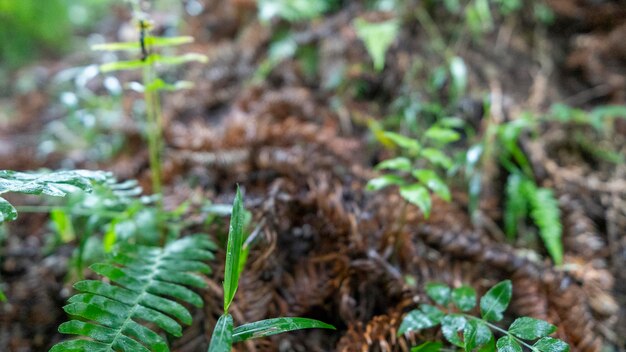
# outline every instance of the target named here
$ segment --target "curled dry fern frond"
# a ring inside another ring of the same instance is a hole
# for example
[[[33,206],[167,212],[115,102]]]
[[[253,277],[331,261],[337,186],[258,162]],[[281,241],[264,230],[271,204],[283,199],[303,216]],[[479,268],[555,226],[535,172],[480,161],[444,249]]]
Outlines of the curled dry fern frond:
[[[52,348],[50,352],[85,351],[100,351],[104,352],[121,351],[170,351],[164,337],[137,321],[147,322],[176,337],[182,336],[181,323],[189,325],[192,319],[191,314],[178,300],[199,307],[203,305],[201,297],[187,287],[205,287],[205,281],[197,273],[209,274],[212,269],[204,262],[213,258],[212,251],[216,247],[206,236],[198,235],[188,237],[172,242],[163,248],[138,246],[122,248],[109,262],[91,265],[91,269],[116,284],[110,284],[103,281],[90,280],[80,281],[73,286],[80,292],[70,298],[64,309],[70,315],[81,319],[75,319],[60,325],[59,329],[61,333],[78,335],[89,339],[74,339],[61,342]]]

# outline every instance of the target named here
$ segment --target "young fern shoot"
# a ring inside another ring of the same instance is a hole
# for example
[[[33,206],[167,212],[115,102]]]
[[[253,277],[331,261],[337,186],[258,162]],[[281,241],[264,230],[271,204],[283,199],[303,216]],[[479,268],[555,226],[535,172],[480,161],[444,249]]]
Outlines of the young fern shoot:
[[[208,352],[230,352],[233,343],[282,333],[301,329],[316,328],[335,329],[333,326],[313,319],[288,317],[263,320],[234,327],[232,316],[228,312],[238,287],[238,282],[245,258],[243,254],[244,230],[244,215],[243,200],[238,187],[233,205],[227,247],[224,281],[224,313],[219,319],[214,329]]]
[[[142,83],[134,82],[128,85],[134,90],[144,94],[144,99],[146,106],[147,138],[148,139],[153,193],[160,194],[162,190],[161,154],[163,147],[163,140],[162,135],[164,127],[163,117],[161,109],[160,96],[160,91],[174,91],[193,87],[193,83],[186,81],[179,81],[172,84],[167,83],[158,77],[157,66],[162,65],[175,66],[191,62],[206,62],[208,57],[195,53],[190,53],[173,56],[164,56],[154,50],[177,46],[193,42],[193,38],[188,36],[166,37],[155,36],[151,34],[152,24],[147,15],[135,6],[134,16],[136,20],[140,38],[136,41],[100,44],[92,47],[93,50],[106,51],[124,51],[139,54],[139,58],[129,60],[113,62],[101,65],[100,70],[104,73],[123,70],[142,69]]]

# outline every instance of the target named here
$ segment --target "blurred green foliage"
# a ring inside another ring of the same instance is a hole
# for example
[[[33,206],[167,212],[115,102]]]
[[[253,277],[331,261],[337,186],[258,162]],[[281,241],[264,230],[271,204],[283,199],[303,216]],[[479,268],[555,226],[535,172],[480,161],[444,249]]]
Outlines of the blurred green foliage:
[[[73,28],[79,28],[92,25],[94,21],[114,0],[83,0],[79,2],[68,0],[0,0],[0,67],[14,69],[24,65],[43,54],[59,54],[70,49],[74,38],[72,34]]]
[[[14,69],[44,51],[61,51],[69,46],[67,40],[70,33],[70,23],[66,0],[48,0],[44,1],[36,0],[0,0],[0,58],[4,65]]]

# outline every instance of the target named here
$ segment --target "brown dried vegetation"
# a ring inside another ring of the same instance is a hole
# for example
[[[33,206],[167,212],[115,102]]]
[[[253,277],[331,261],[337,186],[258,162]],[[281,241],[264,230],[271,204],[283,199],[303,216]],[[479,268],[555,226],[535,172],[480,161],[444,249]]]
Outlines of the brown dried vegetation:
[[[373,174],[367,145],[357,121],[363,116],[377,116],[376,106],[356,99],[345,102],[351,111],[348,118],[330,108],[329,95],[307,80],[297,66],[286,62],[272,73],[265,84],[252,87],[247,84],[269,41],[271,29],[255,22],[253,1],[207,1],[203,15],[189,19],[191,33],[198,39],[197,47],[209,53],[210,63],[205,67],[193,67],[184,74],[197,83],[197,89],[175,94],[166,105],[167,124],[166,181],[170,184],[166,201],[173,204],[193,194],[219,201],[231,199],[235,182],[240,184],[246,192],[246,205],[259,227],[232,311],[236,324],[279,316],[308,316],[336,325],[338,331],[303,331],[242,344],[236,347],[239,351],[409,351],[411,345],[436,337],[430,332],[403,337],[395,336],[404,313],[426,299],[422,289],[427,281],[442,281],[451,285],[470,284],[481,293],[500,279],[513,278],[514,294],[511,315],[526,315],[546,320],[558,326],[558,337],[570,343],[573,351],[599,351],[605,345],[624,346],[626,279],[626,191],[624,167],[606,166],[599,168],[576,155],[564,156],[563,131],[548,126],[540,139],[524,144],[543,183],[556,189],[563,213],[566,266],[562,271],[502,242],[471,224],[463,191],[458,189],[452,203],[436,202],[431,219],[425,220],[414,206],[407,207],[396,192],[366,193],[363,186]],[[12,225],[8,242],[2,249],[1,269],[11,299],[0,314],[0,346],[10,351],[41,350],[60,337],[55,332],[67,292],[61,289],[68,253],[56,253],[44,259],[41,255],[43,218],[28,224],[21,222]],[[573,75],[580,86],[608,85],[601,98],[624,103],[624,64],[607,65],[605,60],[624,59],[617,39],[624,28],[624,3],[615,0],[593,16],[587,14],[587,1],[551,0],[551,4],[564,23],[582,23],[602,33],[576,37],[566,68],[581,69],[582,76]],[[322,66],[330,68],[339,60],[365,60],[365,54],[349,28],[349,21],[361,8],[351,4],[343,10],[302,30],[301,41],[319,43]],[[215,276],[204,296],[207,306],[195,314],[194,323],[173,346],[176,351],[204,351],[221,308],[221,277]],[[392,50],[390,67],[379,77],[372,77],[372,88],[381,96],[398,95],[397,80],[405,69],[403,55],[418,49],[413,41]],[[34,104],[20,104],[23,118],[0,131],[0,143],[24,129],[43,107],[37,98]],[[146,154],[120,156],[110,169],[122,169],[136,177],[147,177]],[[23,169],[40,166],[33,158],[2,159],[1,168]],[[501,198],[483,202],[484,213],[497,215]],[[539,85],[529,81],[510,94],[525,96]],[[624,134],[618,134],[617,142],[624,152]],[[468,51],[467,58],[480,57],[484,53]],[[215,263],[222,263],[224,253],[220,253]],[[3,148],[0,155],[15,153]],[[511,105],[507,114],[520,107]],[[224,272],[218,265],[213,272]],[[44,163],[54,167],[54,160]]]

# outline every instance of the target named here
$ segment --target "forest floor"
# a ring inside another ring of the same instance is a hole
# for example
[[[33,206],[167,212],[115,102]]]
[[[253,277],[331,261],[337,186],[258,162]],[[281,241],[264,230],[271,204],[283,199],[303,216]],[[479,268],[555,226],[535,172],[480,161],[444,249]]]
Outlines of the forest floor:
[[[278,27],[259,23],[252,1],[206,1],[202,14],[185,17],[186,33],[197,38],[190,50],[209,54],[209,64],[190,66],[176,75],[195,82],[195,89],[165,95],[165,206],[171,208],[190,199],[192,209],[201,207],[202,199],[217,204],[232,202],[236,183],[245,191],[245,205],[260,228],[232,307],[236,323],[281,316],[308,316],[337,326],[337,331],[308,330],[241,344],[236,350],[261,351],[409,351],[411,343],[438,337],[429,332],[400,338],[395,335],[404,313],[424,299],[423,285],[430,281],[472,285],[481,293],[503,278],[513,280],[514,295],[507,319],[521,314],[544,319],[558,326],[557,336],[571,344],[573,351],[626,351],[626,164],[604,160],[575,144],[572,136],[580,132],[591,144],[626,155],[626,124],[616,119],[610,134],[595,133],[593,129],[574,125],[544,123],[538,136],[524,136],[518,141],[529,157],[538,184],[553,189],[560,205],[563,228],[564,265],[555,268],[540,243],[506,242],[498,225],[502,223],[504,178],[498,164],[484,171],[478,218],[471,219],[466,185],[452,185],[452,202],[434,200],[432,215],[427,219],[393,190],[365,192],[366,182],[376,175],[375,163],[391,155],[373,143],[366,121],[386,117],[394,100],[406,93],[405,77],[415,57],[436,68],[439,58],[428,48],[429,36],[417,23],[403,25],[386,58],[386,68],[379,73],[357,68],[370,60],[351,23],[358,15],[374,19],[384,16],[354,2],[317,20],[292,26],[299,45],[319,47],[317,72],[308,75],[293,57],[283,60],[260,81],[255,79]],[[479,41],[461,43],[455,50],[468,66],[468,92],[458,105],[459,114],[483,134],[487,119],[515,120],[524,110],[540,114],[557,102],[588,109],[604,104],[626,104],[626,4],[622,1],[548,0],[556,16],[555,24],[540,29],[526,26],[523,16],[507,19]],[[66,276],[74,246],[70,243],[47,252],[47,237],[51,231],[44,214],[25,214],[9,225],[0,250],[0,273],[8,301],[0,304],[0,351],[44,351],[63,337],[55,330],[67,317],[61,308],[72,290]],[[86,149],[41,153],[40,134],[44,127],[61,119],[53,91],[55,75],[81,60],[75,56],[44,62],[20,71],[34,81],[34,88],[2,99],[12,105],[11,120],[0,122],[0,169],[79,168],[111,170],[119,179],[138,179],[146,191],[150,190],[148,156],[137,121],[131,117],[136,94],[123,96],[124,119],[108,131],[124,137],[124,148],[107,161],[92,160]],[[221,307],[220,273],[203,293],[206,307],[195,311],[193,325],[172,344],[174,351],[204,351]],[[360,83],[329,90],[336,67],[348,67],[346,81]],[[129,18],[122,9],[108,24],[108,37]],[[218,252],[214,273],[223,272],[224,252]],[[481,108],[484,96],[492,100],[489,118]],[[217,234],[225,231],[224,221],[211,227]],[[103,78],[95,77],[89,85],[99,87]]]

